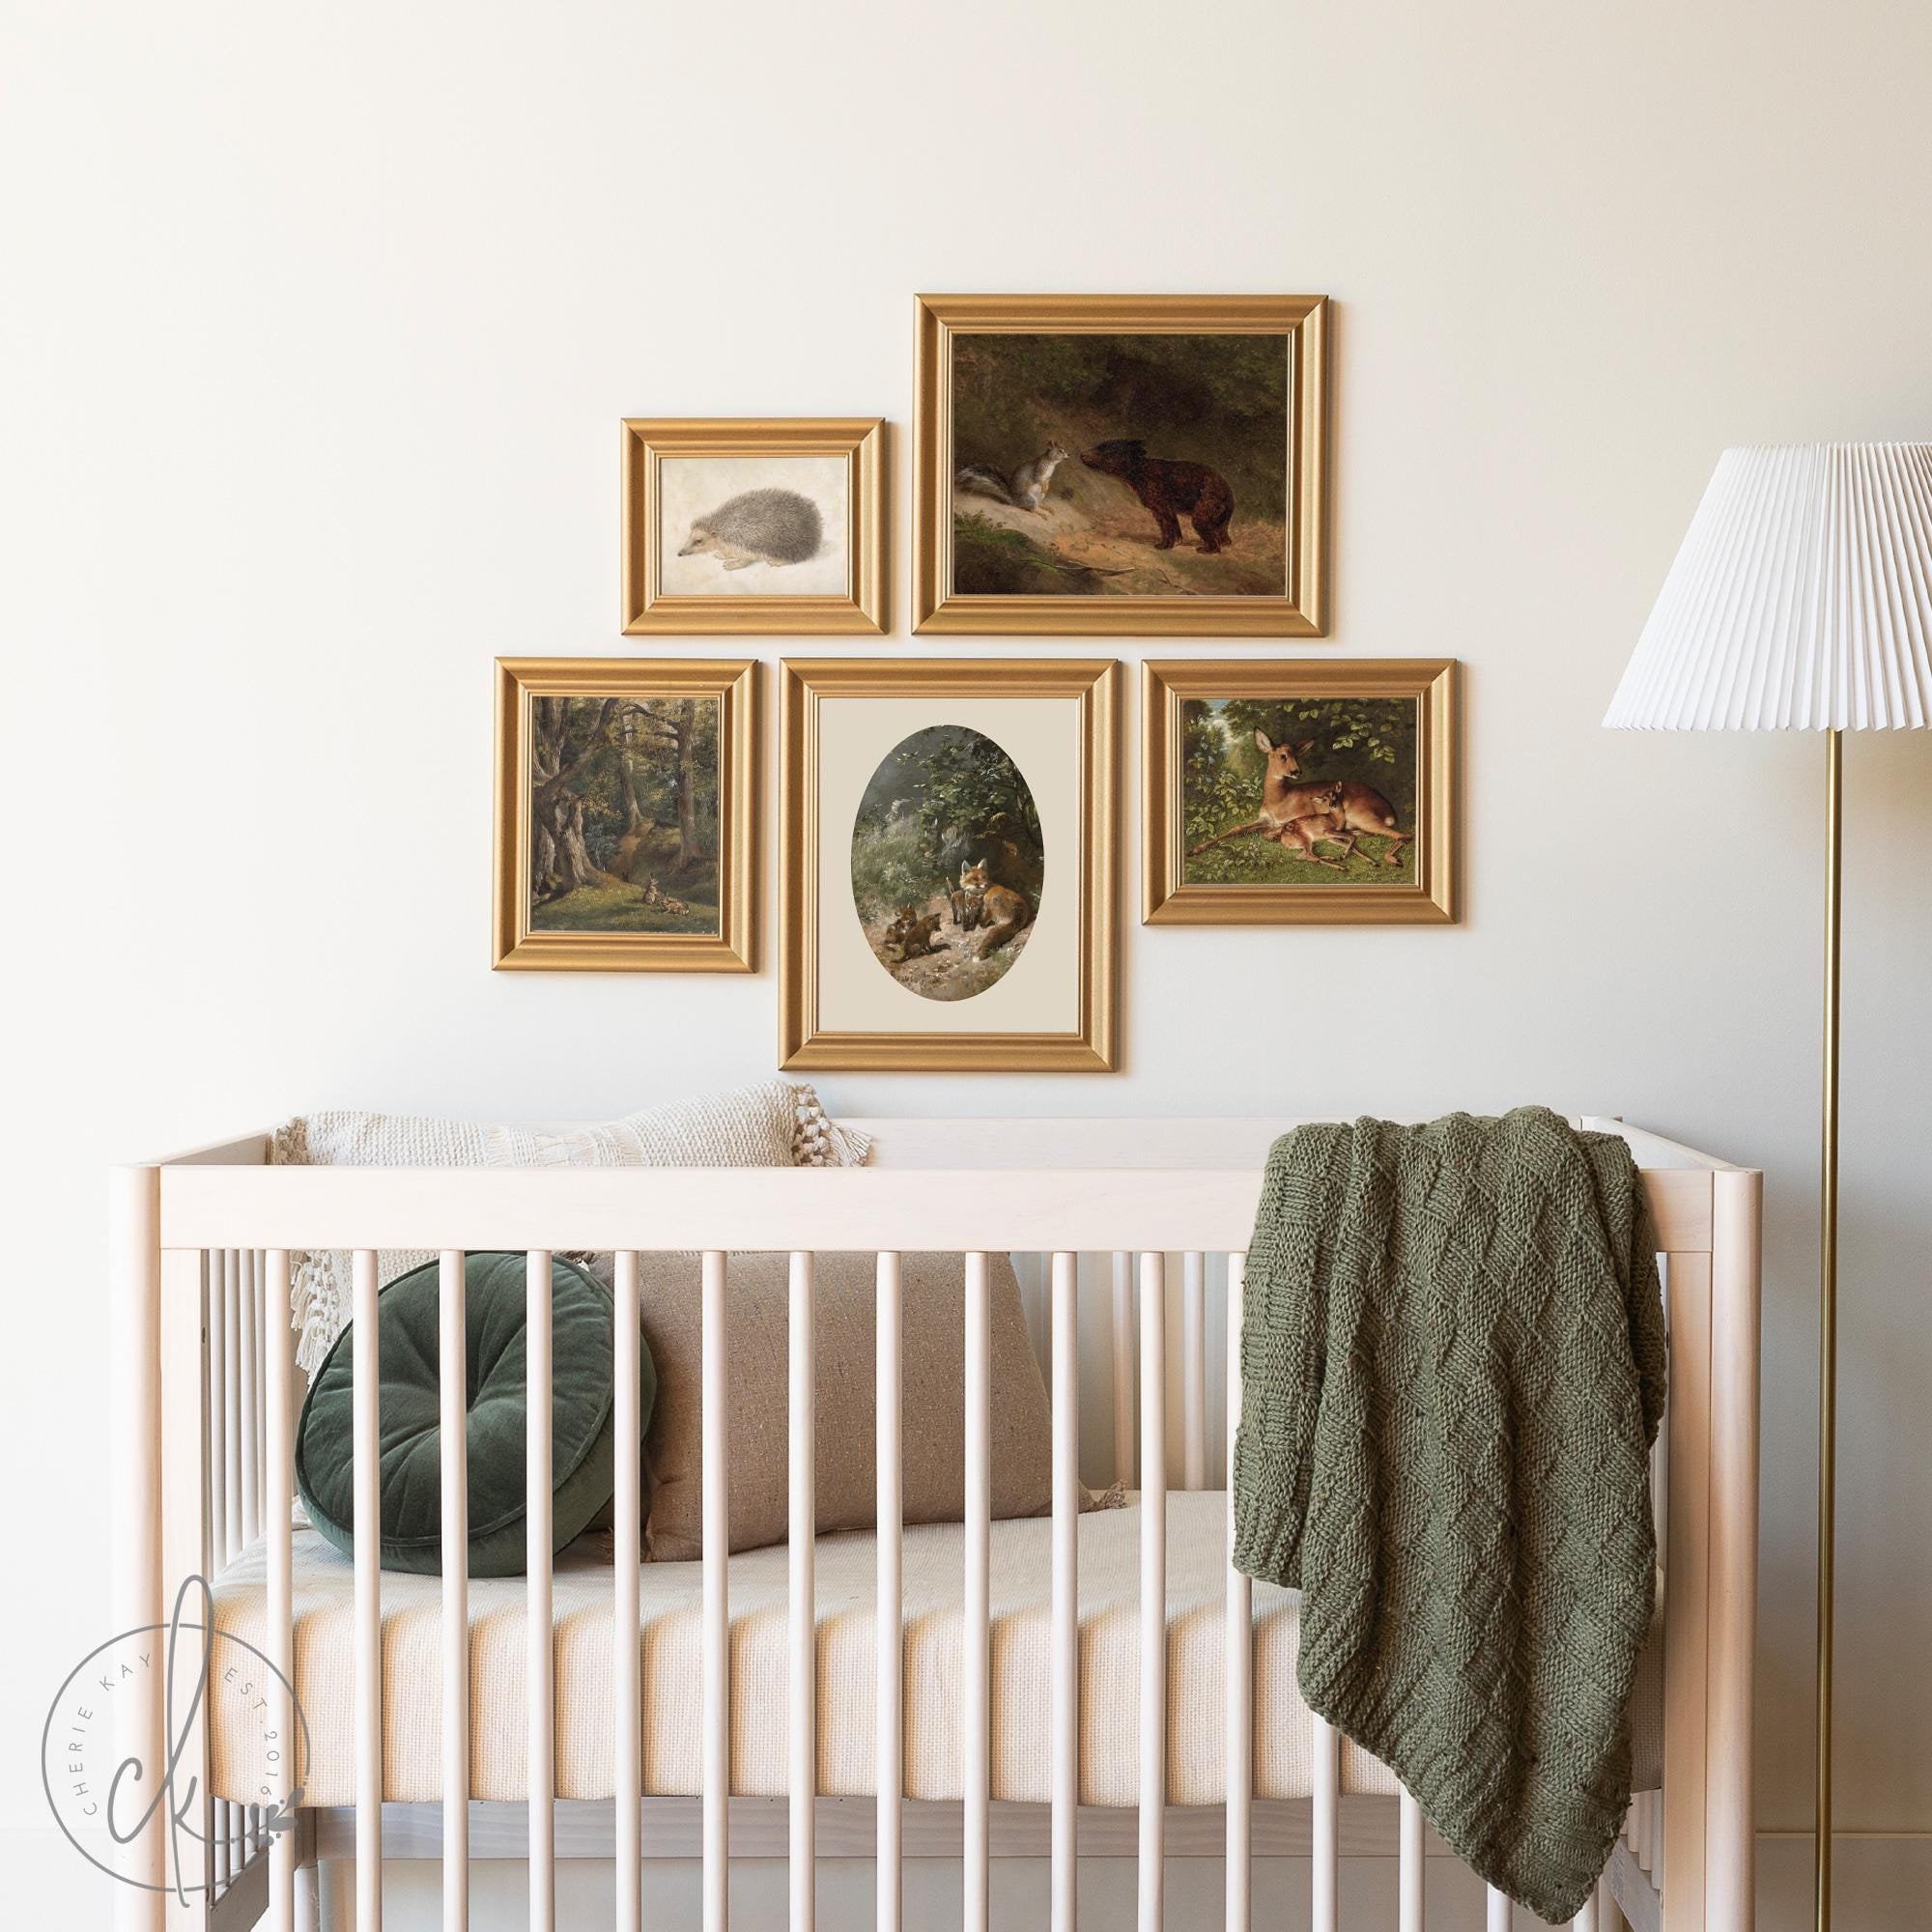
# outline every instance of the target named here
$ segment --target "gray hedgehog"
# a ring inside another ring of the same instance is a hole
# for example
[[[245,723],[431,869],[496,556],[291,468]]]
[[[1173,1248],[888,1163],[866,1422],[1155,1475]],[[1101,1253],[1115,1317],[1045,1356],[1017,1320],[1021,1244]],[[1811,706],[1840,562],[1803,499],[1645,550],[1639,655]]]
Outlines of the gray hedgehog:
[[[761,562],[777,567],[803,562],[816,554],[822,543],[822,520],[817,506],[802,495],[781,488],[759,488],[734,496],[714,511],[695,520],[679,556],[705,554],[717,557],[725,570],[737,570]]]

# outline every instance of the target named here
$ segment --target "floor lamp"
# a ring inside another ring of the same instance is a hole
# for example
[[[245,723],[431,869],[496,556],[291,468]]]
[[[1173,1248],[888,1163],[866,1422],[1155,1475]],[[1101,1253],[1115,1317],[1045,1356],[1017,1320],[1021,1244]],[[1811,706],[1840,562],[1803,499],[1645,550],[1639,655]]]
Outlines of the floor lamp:
[[[1820,730],[1826,733],[1826,874],[1821,1209],[1815,1902],[1817,1932],[1830,1932],[1832,1893],[1832,1770],[1842,805],[1842,731],[1932,725],[1932,442],[1744,448],[1722,454],[1605,719],[1607,726],[1704,730]]]

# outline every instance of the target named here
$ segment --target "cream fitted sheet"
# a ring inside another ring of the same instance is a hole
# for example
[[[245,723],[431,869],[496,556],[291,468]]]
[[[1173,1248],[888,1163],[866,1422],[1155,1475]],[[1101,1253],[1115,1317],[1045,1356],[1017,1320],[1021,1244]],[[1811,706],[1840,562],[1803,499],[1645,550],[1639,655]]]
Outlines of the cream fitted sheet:
[[[1225,1492],[1170,1493],[1168,1498],[1168,1799],[1203,1805],[1223,1801]],[[1139,1507],[1079,1518],[1081,1800],[1124,1806],[1137,1801]],[[1048,1799],[1050,1520],[995,1522],[992,1537],[992,1796],[1039,1803]],[[930,1801],[960,1798],[962,1529],[932,1524],[904,1531],[906,1795]],[[873,1537],[839,1534],[817,1543],[818,1786],[828,1796],[869,1796],[874,1789]],[[612,1797],[611,1575],[604,1546],[586,1537],[556,1560],[554,1593],[556,1796],[583,1800]],[[312,1531],[297,1530],[294,1543],[297,1687],[311,1737],[305,1803],[322,1806],[352,1804],[353,1564]],[[786,1783],[786,1550],[781,1547],[730,1559],[732,1788],[742,1795],[782,1796]],[[644,1790],[655,1795],[699,1793],[700,1565],[660,1563],[641,1567]],[[394,1573],[384,1576],[384,1797],[397,1803],[440,1799],[440,1578]],[[471,1796],[482,1801],[526,1798],[525,1580],[470,1581]],[[1287,1800],[1310,1793],[1310,1716],[1294,1685],[1299,1602],[1294,1592],[1255,1584],[1255,1795]],[[215,1794],[245,1801],[262,1790],[262,1748],[242,1699],[215,1697],[210,1722]],[[265,1549],[256,1544],[216,1583],[216,1628],[265,1646]],[[1662,1648],[1655,1632],[1641,1664],[1633,1723],[1637,1789],[1661,1781]],[[1394,1793],[1393,1776],[1345,1741],[1340,1771],[1345,1792]]]

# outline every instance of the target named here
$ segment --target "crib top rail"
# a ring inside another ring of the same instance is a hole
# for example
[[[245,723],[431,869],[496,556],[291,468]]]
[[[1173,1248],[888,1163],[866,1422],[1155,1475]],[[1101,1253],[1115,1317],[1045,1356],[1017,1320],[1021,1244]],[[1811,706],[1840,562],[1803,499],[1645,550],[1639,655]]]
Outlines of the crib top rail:
[[[266,1141],[260,1135],[179,1158],[160,1167],[160,1246],[171,1248],[596,1249],[1153,1251],[1243,1249],[1252,1231],[1259,1171],[1270,1141],[1293,1122],[1283,1120],[853,1121],[876,1139],[875,1164],[861,1170],[724,1169],[397,1169],[265,1166]],[[1621,1122],[1586,1118],[1580,1123],[1626,1134],[1643,1170],[1662,1249],[1678,1253],[1710,1249],[1715,1187],[1756,1177]]]

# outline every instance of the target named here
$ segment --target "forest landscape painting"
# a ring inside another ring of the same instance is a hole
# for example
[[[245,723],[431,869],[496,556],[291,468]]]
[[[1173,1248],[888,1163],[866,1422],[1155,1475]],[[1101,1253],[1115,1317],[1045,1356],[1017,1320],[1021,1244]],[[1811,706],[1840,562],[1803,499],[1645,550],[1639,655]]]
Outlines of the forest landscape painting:
[[[717,660],[503,659],[497,661],[497,809],[496,840],[495,965],[525,970],[754,971],[755,870],[754,771],[756,664]]]
[[[532,708],[530,838],[530,925],[538,931],[717,933],[719,926],[719,699],[705,697],[554,696],[537,698]]]

